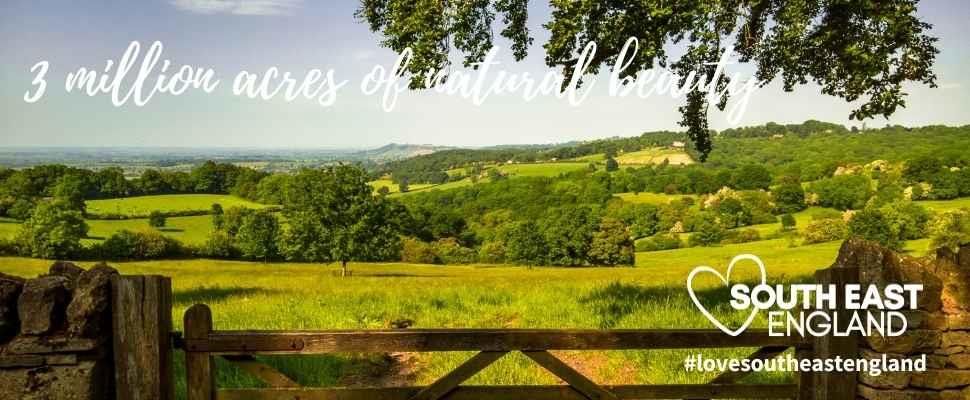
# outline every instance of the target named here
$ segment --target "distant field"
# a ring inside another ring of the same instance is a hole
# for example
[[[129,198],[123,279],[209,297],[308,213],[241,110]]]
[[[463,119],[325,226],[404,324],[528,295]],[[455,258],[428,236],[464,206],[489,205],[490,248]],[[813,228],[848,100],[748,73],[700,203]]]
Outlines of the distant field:
[[[682,165],[693,164],[694,162],[688,154],[682,150],[671,149],[667,148],[651,148],[633,152],[624,153],[615,157],[616,161],[621,164],[643,165],[644,164],[659,164],[666,160],[672,165]]]
[[[199,245],[204,243],[213,229],[211,215],[201,216],[173,217],[167,218],[165,227],[159,229],[164,235],[178,240],[186,244]],[[150,229],[146,219],[129,219],[127,220],[86,220],[89,227],[89,241],[100,241],[121,230],[137,231]]]
[[[511,177],[554,177],[564,173],[581,170],[588,168],[588,163],[574,162],[552,162],[550,163],[536,163],[506,164],[498,167],[500,171],[507,174]]]
[[[678,201],[683,198],[688,197],[697,199],[697,195],[671,195],[660,193],[641,192],[637,194],[631,193],[621,193],[614,195],[617,197],[627,202],[634,203],[642,203],[660,205],[669,203],[672,201]]]
[[[387,187],[390,193],[395,193],[399,192],[399,184],[395,183],[389,179],[382,179],[373,181],[367,183],[376,190],[378,190],[382,187]],[[437,185],[431,184],[409,184],[409,191],[416,191],[436,186]]]
[[[970,208],[970,197],[965,197],[951,200],[933,201],[918,201],[917,203],[935,211],[940,212],[950,211],[965,208]]]
[[[267,206],[229,195],[195,194],[176,194],[174,195],[160,195],[98,200],[89,200],[85,202],[88,212],[94,214],[114,214],[138,216],[145,216],[154,211],[167,212],[190,211],[200,211],[209,210],[212,204],[216,203],[221,204],[223,208],[237,206],[251,208],[262,208]]]
[[[16,233],[19,229],[20,225],[18,221],[8,218],[0,217],[0,238],[12,238]]]

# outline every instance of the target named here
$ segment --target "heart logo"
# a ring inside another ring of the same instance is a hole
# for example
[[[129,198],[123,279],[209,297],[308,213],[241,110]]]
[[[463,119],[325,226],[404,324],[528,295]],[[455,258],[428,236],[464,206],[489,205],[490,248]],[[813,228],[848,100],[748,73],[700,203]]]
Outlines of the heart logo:
[[[725,333],[731,336],[737,336],[744,331],[752,322],[757,313],[757,308],[751,306],[751,312],[745,321],[739,328],[732,330],[723,324],[707,310],[699,300],[694,291],[692,286],[692,282],[695,276],[701,273],[710,273],[718,277],[726,286],[730,285],[730,278],[732,270],[738,261],[747,260],[753,261],[758,267],[760,272],[761,284],[766,284],[766,269],[761,259],[754,255],[748,254],[744,254],[733,257],[728,267],[725,275],[710,267],[702,265],[694,268],[688,276],[687,281],[687,287],[690,297],[697,308],[717,327]]]

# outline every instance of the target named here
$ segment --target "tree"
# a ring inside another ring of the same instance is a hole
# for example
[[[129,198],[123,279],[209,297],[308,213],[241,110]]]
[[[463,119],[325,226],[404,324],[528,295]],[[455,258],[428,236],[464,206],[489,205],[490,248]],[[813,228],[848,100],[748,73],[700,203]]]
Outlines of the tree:
[[[795,229],[797,224],[796,220],[792,214],[786,213],[781,216],[781,225],[783,231],[791,231]]]
[[[710,77],[713,87],[722,91],[730,83],[727,74],[716,75],[718,61],[730,46],[737,54],[740,62],[754,65],[756,78],[762,86],[779,77],[786,92],[810,82],[819,85],[822,93],[861,103],[849,116],[858,120],[890,115],[905,104],[904,85],[911,81],[935,87],[936,76],[931,69],[937,53],[936,39],[927,35],[931,26],[918,18],[916,8],[917,0],[769,2],[765,1],[725,2],[711,0],[687,2],[621,1],[551,1],[552,20],[545,24],[550,36],[544,47],[546,65],[563,68],[564,86],[568,85],[578,64],[584,74],[596,75],[604,65],[630,64],[620,72],[622,78],[633,78],[640,71],[668,65],[680,78],[680,85],[690,84],[689,77],[698,74]],[[399,53],[410,47],[414,55],[407,67],[411,89],[426,88],[433,72],[447,69],[451,52],[463,53],[465,67],[484,60],[494,42],[493,28],[500,28],[499,34],[510,41],[515,60],[525,59],[533,39],[528,26],[528,0],[485,0],[450,2],[427,0],[363,0],[355,16],[381,35],[381,44]],[[695,87],[687,94],[681,121],[703,162],[712,147],[707,115],[710,104],[724,110],[729,96],[714,98]],[[638,38],[638,48],[618,63],[619,55],[630,37]],[[577,57],[591,41],[597,43],[596,53],[588,61]],[[673,60],[665,47],[672,43],[684,47],[682,56]]]
[[[849,236],[863,239],[879,243],[892,249],[898,250],[902,249],[903,242],[899,238],[899,231],[883,213],[876,209],[868,208],[854,214],[848,223],[848,230]]]
[[[162,213],[156,210],[155,210],[150,213],[148,220],[148,225],[153,228],[160,228],[165,227],[167,221],[167,217]]]
[[[521,221],[513,224],[511,228],[507,231],[504,240],[506,253],[505,258],[507,262],[531,266],[540,265],[544,264],[546,260],[547,248],[544,239],[535,223],[531,221]]]
[[[766,189],[772,184],[772,177],[770,172],[764,166],[757,164],[744,164],[732,175],[732,185],[735,189],[742,190]]]
[[[212,223],[215,230],[222,230],[225,222],[224,211],[223,207],[218,203],[213,203],[210,208],[210,212],[212,217]]]
[[[597,226],[596,219],[589,208],[581,206],[569,206],[550,211],[548,216],[542,219],[539,224],[542,231],[547,249],[546,261],[552,265],[563,266],[579,266],[587,263],[589,248],[593,234]]]
[[[80,240],[88,234],[88,227],[83,218],[81,212],[75,209],[68,203],[62,200],[55,200],[38,204],[24,223],[18,233],[16,241],[21,253],[32,257],[48,259],[66,258],[76,256],[82,249]]]
[[[807,206],[805,202],[805,193],[800,183],[795,182],[781,185],[771,192],[774,198],[776,211],[780,213],[793,213],[804,210]]]
[[[273,213],[265,210],[258,210],[242,218],[244,219],[235,237],[236,245],[243,257],[252,260],[261,260],[265,262],[271,259],[277,258],[279,254],[277,243],[279,238],[280,226],[278,219]]]
[[[595,265],[633,265],[634,261],[634,244],[627,226],[617,219],[609,218],[605,218],[600,222],[598,230],[593,235],[589,253],[590,262]]]
[[[944,212],[936,217],[929,228],[931,240],[931,245],[933,248],[946,247],[956,250],[962,245],[970,243],[970,209],[965,208],[963,209]]]
[[[607,172],[611,172],[616,171],[619,169],[619,165],[617,161],[612,157],[610,157],[606,159],[605,164],[605,168]]]
[[[80,211],[83,215],[86,209],[85,200],[88,185],[84,177],[70,173],[59,178],[53,188],[53,195],[72,209]]]
[[[285,215],[289,226],[282,236],[282,251],[288,259],[325,262],[340,262],[343,275],[346,275],[348,261],[377,261],[395,259],[399,256],[402,227],[406,212],[401,206],[382,196],[375,196],[372,187],[368,185],[368,174],[357,166],[339,165],[315,170],[305,169],[296,174],[286,188],[283,201]]]
[[[699,215],[699,220],[694,227],[694,233],[689,236],[688,243],[692,246],[711,246],[720,243],[725,233],[725,229],[713,214],[707,213],[703,213]]]

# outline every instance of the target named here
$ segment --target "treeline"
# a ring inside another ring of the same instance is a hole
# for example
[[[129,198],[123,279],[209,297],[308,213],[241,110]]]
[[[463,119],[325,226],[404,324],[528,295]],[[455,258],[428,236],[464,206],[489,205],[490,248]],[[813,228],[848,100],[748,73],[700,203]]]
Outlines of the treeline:
[[[458,149],[441,151],[385,164],[372,170],[372,175],[375,179],[389,174],[394,182],[406,180],[410,183],[424,183],[439,184],[464,177],[460,174],[450,176],[445,172],[452,169],[509,162],[528,163],[570,159],[597,154],[604,154],[611,156],[625,152],[637,151],[647,147],[666,146],[677,140],[682,140],[682,133],[663,131],[645,133],[638,137],[602,139],[575,144],[563,145],[516,147],[493,149]]]
[[[194,168],[189,172],[172,172],[153,169],[145,170],[138,178],[127,180],[121,168],[111,167],[96,171],[59,165],[42,165],[18,170],[0,169],[0,215],[22,220],[27,218],[34,207],[42,200],[57,197],[70,202],[84,214],[84,200],[91,199],[119,198],[144,195],[200,193],[209,194],[230,194],[251,200],[276,205],[278,187],[272,179],[263,182],[270,174],[239,166],[209,161]],[[123,216],[105,215],[101,218],[122,218]]]

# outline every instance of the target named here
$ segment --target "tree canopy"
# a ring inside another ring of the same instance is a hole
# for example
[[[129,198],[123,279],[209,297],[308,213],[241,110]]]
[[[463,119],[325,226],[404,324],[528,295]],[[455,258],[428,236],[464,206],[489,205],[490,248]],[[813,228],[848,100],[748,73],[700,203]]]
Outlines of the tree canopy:
[[[938,51],[935,38],[926,33],[932,26],[916,17],[917,0],[784,1],[774,0],[631,1],[551,0],[552,18],[544,26],[551,36],[544,45],[546,65],[562,68],[568,78],[588,42],[597,42],[597,51],[586,72],[595,75],[604,64],[613,64],[629,37],[638,38],[640,48],[620,77],[633,77],[638,71],[665,66],[680,76],[682,85],[691,73],[714,76],[715,65],[726,49],[733,48],[742,63],[749,63],[757,69],[754,75],[763,86],[780,77],[786,92],[810,82],[820,87],[822,93],[861,103],[849,116],[858,120],[893,114],[898,107],[905,106],[903,84],[909,81],[935,86],[936,77],[931,69]],[[408,69],[412,89],[423,88],[428,70],[440,70],[450,65],[449,54],[453,51],[463,54],[466,67],[482,61],[494,43],[493,25],[501,28],[500,35],[509,41],[516,60],[524,59],[533,40],[528,27],[528,0],[362,0],[356,16],[382,35],[381,44],[399,53],[410,47],[414,53]],[[682,125],[704,161],[712,145],[707,116],[710,100],[695,86],[680,109]],[[683,55],[673,57],[665,47],[671,43],[683,46]],[[727,74],[721,74],[715,87],[722,91],[730,82]],[[714,105],[723,110],[728,100],[727,94]]]

